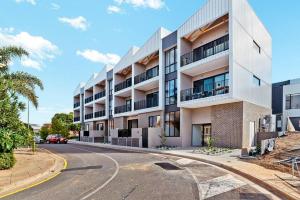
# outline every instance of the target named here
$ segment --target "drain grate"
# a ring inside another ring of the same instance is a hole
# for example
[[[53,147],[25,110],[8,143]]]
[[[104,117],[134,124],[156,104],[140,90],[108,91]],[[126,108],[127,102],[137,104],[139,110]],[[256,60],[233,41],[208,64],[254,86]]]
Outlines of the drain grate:
[[[182,169],[170,163],[166,162],[161,162],[157,163],[153,163],[156,165],[166,170],[182,170]]]

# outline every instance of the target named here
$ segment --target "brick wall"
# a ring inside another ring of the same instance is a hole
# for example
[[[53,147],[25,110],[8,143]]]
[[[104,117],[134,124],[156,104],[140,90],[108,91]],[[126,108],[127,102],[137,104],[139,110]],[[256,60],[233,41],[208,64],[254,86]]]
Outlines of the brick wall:
[[[243,121],[243,102],[240,102],[236,103],[224,104],[220,105],[212,106],[211,120],[212,124],[212,136],[214,139],[214,144],[217,146],[221,147],[240,148],[242,147],[242,143]]]

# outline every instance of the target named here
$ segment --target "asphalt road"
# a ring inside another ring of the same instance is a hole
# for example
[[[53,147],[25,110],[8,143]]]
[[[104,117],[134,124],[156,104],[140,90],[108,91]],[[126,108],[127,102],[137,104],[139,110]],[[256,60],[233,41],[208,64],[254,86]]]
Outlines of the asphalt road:
[[[106,200],[157,200],[161,199],[165,200],[224,199],[232,200],[237,199],[274,199],[274,196],[256,185],[242,178],[222,169],[196,161],[177,157],[160,155],[145,153],[136,153],[112,150],[88,146],[69,144],[46,144],[40,146],[54,152],[58,153],[68,161],[68,168],[59,175],[49,181],[32,188],[3,199],[8,200],[81,200],[85,199]],[[168,163],[161,167],[154,163]]]

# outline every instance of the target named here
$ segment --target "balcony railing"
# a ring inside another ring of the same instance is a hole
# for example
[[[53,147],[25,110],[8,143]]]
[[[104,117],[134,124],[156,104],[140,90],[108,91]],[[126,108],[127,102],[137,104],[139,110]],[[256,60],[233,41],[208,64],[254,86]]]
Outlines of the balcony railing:
[[[123,113],[131,111],[131,104],[129,105],[124,105],[115,107],[114,113],[117,114]]]
[[[205,87],[206,89],[197,88],[193,88],[182,90],[180,95],[181,97],[181,101],[189,101],[195,99],[199,99],[207,97],[219,95],[224,94],[230,93],[229,92],[228,80],[224,80],[226,81],[222,81],[216,82],[212,84],[206,84]],[[212,89],[207,89],[210,88]]]
[[[85,99],[85,104],[89,103],[93,101],[93,96],[91,96]]]
[[[80,106],[80,102],[76,102],[78,103],[74,103],[74,108],[76,108]]]
[[[157,107],[158,105],[158,99],[150,99],[152,100],[147,99],[149,100],[144,100],[138,101],[134,103],[134,110],[139,110],[148,108]]]
[[[74,122],[76,122],[80,121],[80,117],[74,117]]]
[[[155,66],[157,67],[154,67],[150,69],[145,72],[138,75],[134,77],[134,84],[137,84],[143,82],[159,75],[159,66]]]
[[[132,78],[130,78],[120,83],[115,86],[115,92],[117,92],[124,89],[129,87],[132,86]]]
[[[229,34],[218,39],[208,43],[202,46],[197,48],[190,52],[181,56],[181,67],[208,57],[229,49]]]
[[[93,113],[89,113],[91,114],[86,114],[85,116],[85,120],[93,119]]]
[[[94,113],[94,117],[97,118],[106,116],[105,115],[105,110],[100,110],[102,111],[98,111]]]
[[[95,93],[94,99],[96,100],[101,98],[105,96],[106,95],[106,91],[104,90],[100,92],[96,94]]]

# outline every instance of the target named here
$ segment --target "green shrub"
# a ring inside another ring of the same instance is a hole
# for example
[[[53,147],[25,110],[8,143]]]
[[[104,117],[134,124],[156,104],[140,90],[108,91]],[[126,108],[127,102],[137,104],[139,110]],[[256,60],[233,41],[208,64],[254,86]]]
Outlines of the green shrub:
[[[8,169],[14,166],[15,162],[15,158],[14,157],[13,152],[9,152],[11,153],[0,153],[0,170]]]

